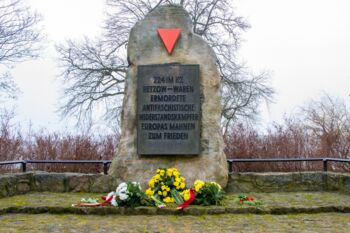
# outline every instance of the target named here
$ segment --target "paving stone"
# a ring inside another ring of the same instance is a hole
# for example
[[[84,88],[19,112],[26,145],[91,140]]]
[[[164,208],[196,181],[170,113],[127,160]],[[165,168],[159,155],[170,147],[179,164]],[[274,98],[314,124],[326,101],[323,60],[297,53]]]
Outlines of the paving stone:
[[[72,215],[68,214],[64,215],[42,214],[33,215],[19,214],[12,214],[0,216],[1,225],[0,232],[83,232],[188,232],[291,232],[330,232],[334,233],[343,232],[349,232],[350,228],[350,214],[330,213],[323,213],[321,214],[306,214],[284,215],[258,215],[250,214],[238,215],[232,214],[216,215],[194,216],[145,216],[141,215],[133,216],[120,216]]]

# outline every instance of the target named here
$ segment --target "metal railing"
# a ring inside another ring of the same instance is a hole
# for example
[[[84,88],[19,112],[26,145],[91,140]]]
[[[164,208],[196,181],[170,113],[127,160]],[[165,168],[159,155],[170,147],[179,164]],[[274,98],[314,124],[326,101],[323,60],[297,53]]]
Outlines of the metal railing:
[[[350,159],[329,158],[268,158],[264,159],[262,158],[259,158],[255,159],[227,159],[229,172],[233,172],[233,163],[241,162],[242,163],[262,162],[303,162],[314,161],[323,162],[323,171],[327,173],[328,167],[328,162],[337,162],[350,163]]]
[[[103,164],[103,168],[104,174],[108,174],[108,164],[112,163],[111,162],[111,160],[19,160],[17,161],[0,161],[0,166],[2,165],[6,165],[21,164],[21,168],[22,172],[26,172],[27,168],[27,164]]]
[[[350,159],[328,158],[264,158],[266,159],[260,158],[254,159],[227,159],[228,167],[229,172],[233,172],[233,164],[236,163],[269,162],[269,163],[274,162],[313,162],[323,162],[323,171],[327,173],[328,167],[328,162],[333,162],[350,163]],[[109,160],[18,160],[14,161],[0,161],[0,166],[4,165],[8,165],[21,164],[21,168],[22,172],[26,172],[27,168],[27,164],[103,164],[103,168],[104,174],[108,174],[108,165],[113,161]]]

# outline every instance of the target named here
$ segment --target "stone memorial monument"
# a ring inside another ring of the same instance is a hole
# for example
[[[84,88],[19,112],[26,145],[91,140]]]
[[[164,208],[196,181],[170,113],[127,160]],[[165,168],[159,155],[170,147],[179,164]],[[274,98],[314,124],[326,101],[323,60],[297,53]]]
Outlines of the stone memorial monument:
[[[220,77],[216,65],[215,53],[204,40],[193,32],[193,27],[189,15],[182,7],[175,5],[157,7],[131,29],[128,46],[128,60],[130,65],[125,82],[125,93],[121,123],[122,133],[117,153],[109,169],[109,174],[121,181],[139,181],[144,189],[157,168],[176,167],[186,179],[188,186],[192,185],[195,179],[201,179],[205,181],[214,181],[225,187],[228,175],[226,159],[223,149],[224,145],[220,127],[221,108],[220,99]]]

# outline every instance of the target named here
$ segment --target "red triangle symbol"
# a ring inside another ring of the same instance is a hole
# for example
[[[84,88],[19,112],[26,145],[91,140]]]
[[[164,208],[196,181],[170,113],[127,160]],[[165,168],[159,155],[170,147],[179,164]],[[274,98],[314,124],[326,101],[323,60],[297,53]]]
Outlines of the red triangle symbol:
[[[159,35],[163,42],[165,47],[166,47],[168,54],[171,54],[173,51],[175,45],[181,33],[181,29],[177,28],[173,28],[165,29],[158,28],[157,30]]]

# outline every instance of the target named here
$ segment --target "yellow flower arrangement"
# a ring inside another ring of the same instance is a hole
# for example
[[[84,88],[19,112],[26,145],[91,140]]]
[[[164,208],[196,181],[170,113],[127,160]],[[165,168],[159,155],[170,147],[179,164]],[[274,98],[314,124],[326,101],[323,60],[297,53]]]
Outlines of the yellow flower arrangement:
[[[184,201],[188,201],[190,198],[190,189],[187,189],[185,190],[180,194],[183,196]]]
[[[194,187],[196,192],[199,192],[203,187],[205,183],[202,181],[198,179],[194,182]]]
[[[200,180],[196,180],[193,186],[196,192],[195,197],[194,204],[207,206],[210,205],[219,205],[222,200],[224,196],[224,192],[219,184],[215,182],[204,182]]]
[[[176,168],[170,168],[166,169],[160,168],[156,170],[156,174],[149,180],[148,184],[149,188],[145,191],[148,196],[154,196],[160,200],[162,200],[165,202],[170,203],[175,201],[173,197],[172,198],[171,190],[175,189],[177,191],[183,191],[186,187],[185,179]]]
[[[190,189],[186,189],[186,184],[185,179],[176,168],[170,168],[166,169],[160,168],[156,170],[156,174],[150,179],[148,184],[149,186],[145,193],[151,199],[155,201],[156,205],[164,207],[166,205],[163,203],[176,203],[180,208],[184,208],[192,203],[196,205],[202,205],[206,206],[211,205],[218,205],[222,200],[224,196],[224,192],[219,184],[215,182],[205,182],[201,180],[197,179],[191,187]]]

